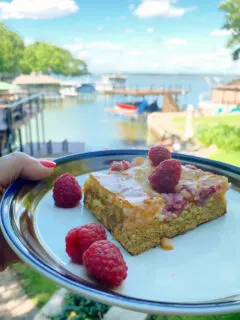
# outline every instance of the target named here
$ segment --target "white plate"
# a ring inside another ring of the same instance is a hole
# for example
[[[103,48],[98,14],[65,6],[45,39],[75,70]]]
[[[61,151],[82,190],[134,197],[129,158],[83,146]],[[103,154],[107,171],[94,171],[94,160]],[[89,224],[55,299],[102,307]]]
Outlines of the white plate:
[[[79,294],[104,303],[117,305],[138,311],[163,314],[214,314],[240,311],[240,234],[239,230],[240,222],[239,205],[240,201],[239,186],[240,173],[238,168],[203,159],[180,155],[174,155],[183,162],[193,163],[203,168],[227,175],[232,182],[232,188],[227,192],[228,208],[226,216],[200,226],[194,230],[174,238],[174,251],[165,251],[158,247],[136,256],[131,256],[107,231],[108,239],[114,242],[121,250],[128,267],[128,276],[121,287],[113,291],[106,291],[86,275],[84,267],[72,263],[65,251],[65,236],[70,229],[96,220],[92,214],[84,207],[83,202],[79,207],[72,209],[64,209],[58,208],[54,205],[51,188],[48,192],[49,182],[42,182],[35,185],[20,181],[14,184],[6,193],[2,203],[1,218],[3,230],[10,244],[19,256],[34,268],[52,280]],[[58,166],[57,175],[63,171],[73,172],[82,186],[90,171],[104,170],[111,161],[118,159],[130,159],[140,154],[146,155],[146,151],[140,150],[115,150],[77,155],[61,158]]]

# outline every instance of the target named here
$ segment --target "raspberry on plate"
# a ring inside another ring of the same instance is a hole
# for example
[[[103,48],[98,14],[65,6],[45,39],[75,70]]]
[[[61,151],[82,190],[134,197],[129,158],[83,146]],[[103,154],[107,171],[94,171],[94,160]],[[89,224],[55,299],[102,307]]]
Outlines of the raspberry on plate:
[[[53,196],[55,203],[56,206],[64,208],[72,208],[78,205],[80,200],[81,200],[82,196],[81,188],[77,181],[75,177],[68,173],[66,173],[62,175],[55,181],[53,191]]]
[[[65,239],[66,245],[66,251],[69,256],[72,260],[74,262],[80,264],[82,264],[82,259],[83,253],[87,250],[90,245],[96,241],[101,240],[106,240],[107,236],[104,228],[100,224],[96,223],[89,223],[91,224],[82,225],[84,226],[74,228],[68,232],[68,233]]]
[[[157,145],[153,147],[149,150],[148,156],[153,165],[156,166],[160,164],[163,161],[171,158],[171,152],[165,147],[161,145]]]
[[[149,176],[148,179],[153,189],[161,193],[173,193],[175,192],[175,188],[179,182],[181,175],[181,163],[178,161],[173,159],[169,159],[162,162],[161,162]]]
[[[119,161],[114,161],[111,165],[110,170],[113,171],[122,171],[126,170],[130,168],[130,164],[129,161],[126,161],[125,160],[118,162]]]
[[[108,287],[115,287],[121,285],[126,278],[128,269],[126,264],[119,248],[109,241],[105,240],[101,240],[93,243],[85,252],[83,256],[83,263],[87,270],[89,275],[96,279],[102,284]]]

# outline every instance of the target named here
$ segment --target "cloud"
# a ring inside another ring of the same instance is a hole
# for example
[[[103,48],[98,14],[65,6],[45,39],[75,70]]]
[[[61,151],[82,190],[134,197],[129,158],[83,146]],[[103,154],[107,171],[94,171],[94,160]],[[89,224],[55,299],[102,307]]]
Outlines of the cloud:
[[[94,61],[99,60],[106,60],[106,55],[111,55],[116,52],[117,53],[122,51],[122,49],[120,45],[115,43],[112,43],[108,41],[101,41],[85,42],[81,39],[75,39],[73,43],[64,45],[65,46],[63,47],[72,52],[74,56],[78,57],[78,58],[86,60],[87,63],[91,62],[94,57]]]
[[[153,33],[154,32],[154,28],[147,28],[147,32],[149,33]]]
[[[26,47],[27,46],[33,44],[35,42],[34,39],[27,37],[24,39],[24,43]]]
[[[98,64],[103,64],[107,63],[107,60],[101,59],[96,59],[92,61],[92,63],[96,64],[100,65]]]
[[[215,30],[211,32],[211,36],[218,37],[222,37],[227,36],[232,34],[234,32],[231,30],[222,29],[218,29],[216,30]]]
[[[177,2],[176,1],[170,0],[142,0],[140,4],[134,12],[134,15],[138,16],[139,18],[143,18],[164,17],[178,17],[184,15],[187,11],[191,11],[195,9],[196,8],[188,8],[176,7],[173,5]]]
[[[85,59],[89,58],[89,51],[85,50],[80,50],[82,51],[78,51],[76,56],[79,58],[84,60]]]
[[[183,45],[187,44],[187,40],[183,38],[172,38],[168,39],[163,43],[168,46]]]
[[[19,19],[49,19],[58,17],[62,17],[69,14],[77,12],[79,8],[74,0],[16,0],[12,0],[10,3],[5,1],[0,3],[0,19],[8,19],[12,18]]]
[[[131,28],[127,28],[123,31],[126,33],[130,33],[129,34],[135,33],[135,30]]]
[[[87,48],[96,48],[100,50],[102,49],[115,50],[120,50],[121,48],[122,47],[118,44],[109,42],[110,41],[93,41],[95,42],[91,42],[87,44],[86,45]]]
[[[128,44],[122,45],[118,43],[107,41],[83,41],[83,39],[75,39],[75,41],[65,46],[68,49],[76,56],[84,60],[88,65],[90,71],[93,72],[160,72],[169,72],[174,73],[179,72],[190,73],[194,72],[205,73],[219,73],[240,74],[240,62],[234,63],[231,57],[231,50],[218,48],[214,50],[214,45],[201,50],[204,52],[199,53],[196,47],[195,53],[192,49],[190,54],[189,47],[185,48],[184,43],[186,43],[185,39],[179,38],[171,38],[165,41],[168,44],[164,45],[160,42],[153,47],[147,47],[141,44],[137,47],[133,48]],[[173,51],[168,51],[168,46],[172,46]]]
[[[104,27],[100,26],[98,26],[97,30],[100,32],[104,30]]]
[[[130,9],[128,10],[132,10],[136,7],[134,6],[136,5],[130,4],[128,8]]]
[[[178,68],[182,70],[193,70],[196,72],[235,72],[240,71],[240,64],[235,64],[232,60],[230,51],[226,49],[221,49],[217,51],[212,53],[200,53],[183,55],[179,55],[173,56],[168,58],[168,63],[174,68]]]
[[[154,53],[154,51],[152,50],[132,50],[134,51],[130,51],[126,52],[129,54],[127,55],[134,56],[141,56],[139,55],[146,56],[153,55]]]

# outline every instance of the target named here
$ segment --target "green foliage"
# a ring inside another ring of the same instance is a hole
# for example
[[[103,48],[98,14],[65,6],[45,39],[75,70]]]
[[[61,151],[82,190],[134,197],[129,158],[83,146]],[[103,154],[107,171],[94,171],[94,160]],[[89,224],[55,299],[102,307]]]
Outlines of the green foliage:
[[[32,44],[25,48],[23,58],[21,61],[21,67],[24,73],[30,73],[33,71],[47,73],[45,74],[53,73],[59,75],[72,76],[76,76],[86,72],[87,70],[86,64],[82,60],[74,58],[69,51],[53,45],[42,42],[37,42]]]
[[[20,36],[16,33],[9,29],[4,23],[0,22],[0,73],[4,74],[16,74],[20,69],[20,59],[22,58],[24,50],[24,43]]]
[[[109,306],[89,300],[70,293],[71,294],[68,294],[65,300],[65,304],[64,309],[60,315],[51,318],[51,320],[98,320],[102,319],[104,314],[108,311],[109,307]]]
[[[240,126],[236,126],[224,124],[220,125],[212,126],[205,125],[200,127],[197,131],[196,138],[203,144],[207,146],[214,145],[216,145],[219,149],[236,151],[240,151]]]
[[[26,265],[21,263],[22,264],[16,264],[11,267],[15,272],[20,283],[23,289],[27,295],[33,302],[36,306],[37,308],[41,308],[50,298],[56,291],[59,287],[49,280],[43,277],[37,272],[36,272],[30,268]]]
[[[227,152],[224,150],[218,150],[214,153],[212,154],[207,158],[214,160],[220,161],[233,165],[240,167],[240,151],[233,151]]]
[[[232,35],[230,39],[227,44],[227,47],[233,47],[234,51],[233,52],[233,59],[236,60],[240,58],[240,0],[226,0],[226,1],[220,4],[219,7],[222,10],[226,12],[225,17],[226,21],[224,27],[225,29],[230,30],[232,31]]]
[[[4,79],[4,75],[8,75],[15,76],[19,71],[28,74],[33,71],[46,73],[47,74],[52,74],[68,76],[76,76],[87,73],[87,66],[85,62],[76,58],[67,50],[54,45],[41,42],[37,42],[26,47],[24,47],[24,41],[18,34],[14,32],[4,23],[0,22],[0,72]]]

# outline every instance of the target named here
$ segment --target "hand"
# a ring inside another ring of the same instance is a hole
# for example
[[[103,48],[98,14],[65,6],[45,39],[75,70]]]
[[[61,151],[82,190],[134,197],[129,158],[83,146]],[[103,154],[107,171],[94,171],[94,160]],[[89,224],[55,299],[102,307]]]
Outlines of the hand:
[[[2,195],[7,187],[18,178],[24,178],[32,180],[40,180],[46,177],[51,175],[53,169],[56,165],[55,163],[47,160],[38,160],[20,152],[16,152],[0,158],[0,194]],[[8,245],[0,229],[0,271],[4,271],[9,264],[19,262],[19,258],[15,254]]]

